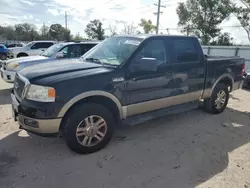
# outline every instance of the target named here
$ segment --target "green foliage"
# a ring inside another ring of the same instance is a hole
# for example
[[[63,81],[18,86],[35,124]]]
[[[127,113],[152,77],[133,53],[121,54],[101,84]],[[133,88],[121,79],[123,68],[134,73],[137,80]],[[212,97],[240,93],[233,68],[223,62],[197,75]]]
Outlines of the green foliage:
[[[235,4],[231,7],[233,7],[235,16],[236,16],[240,23],[242,27],[246,32],[248,37],[249,42],[250,40],[250,0],[239,0],[241,1],[241,5],[240,6],[236,6]]]
[[[59,24],[52,24],[50,27],[49,31],[49,35],[54,39],[60,41],[65,40],[69,41],[67,40],[70,40],[69,35],[70,37],[70,31],[65,29],[64,27]]]
[[[39,29],[39,33],[35,25],[27,23],[22,23],[24,24],[17,24],[13,26],[10,26],[6,27],[0,26],[0,39],[3,40],[16,40],[23,41],[42,40],[59,40],[57,41],[71,40],[70,30],[66,30],[64,27],[59,24],[53,24],[49,27],[45,25],[44,25]]]
[[[233,44],[233,37],[231,37],[229,33],[225,32],[227,33],[221,33],[217,38],[217,39],[212,42],[211,41],[211,45],[215,45],[226,46],[232,46]]]
[[[101,21],[96,19],[91,21],[90,22],[86,27],[85,32],[88,36],[88,37],[92,39],[103,40],[105,39],[105,32],[102,26],[103,25]]]
[[[230,0],[187,0],[186,3],[179,3],[177,10],[176,9],[179,19],[178,26],[181,27],[181,31],[188,35],[193,34],[200,38],[203,44],[209,44],[212,40],[214,38],[220,35],[220,30],[219,26],[223,21],[229,17],[232,11],[230,7]]]
[[[151,20],[141,19],[140,24],[139,22],[139,26],[143,28],[145,34],[151,33],[156,30],[156,26],[152,24],[152,21]]]
[[[16,40],[20,40],[21,39],[25,41],[29,41],[37,39],[39,35],[35,26],[35,25],[27,23],[23,23],[25,24],[18,24],[14,26],[15,36]]]

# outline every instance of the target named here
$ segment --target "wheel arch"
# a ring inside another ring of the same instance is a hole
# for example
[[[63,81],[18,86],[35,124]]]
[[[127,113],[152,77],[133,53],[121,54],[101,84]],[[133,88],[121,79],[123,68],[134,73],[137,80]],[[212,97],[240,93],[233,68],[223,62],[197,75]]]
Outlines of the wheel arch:
[[[91,102],[101,104],[103,105],[113,113],[116,119],[116,121],[118,121],[123,118],[124,115],[123,114],[122,106],[120,102],[115,96],[110,93],[103,91],[89,91],[91,92],[87,92],[80,94],[76,96],[66,103],[60,111],[57,117],[59,118],[63,118],[63,121],[67,115],[74,107],[85,102]],[[63,122],[61,125],[62,126]]]
[[[17,58],[18,57],[22,56],[20,55],[29,56],[28,54],[24,52],[21,52],[17,54]]]
[[[209,94],[210,97],[212,93],[218,83],[223,83],[227,86],[230,87],[229,93],[230,92],[231,92],[233,87],[234,81],[234,79],[232,75],[228,73],[221,75],[214,83],[211,90]]]

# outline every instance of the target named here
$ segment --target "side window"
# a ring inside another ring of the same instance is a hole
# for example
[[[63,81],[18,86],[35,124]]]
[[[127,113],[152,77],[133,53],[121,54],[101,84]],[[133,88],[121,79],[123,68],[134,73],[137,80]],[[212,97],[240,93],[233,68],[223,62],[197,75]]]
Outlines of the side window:
[[[3,46],[0,46],[0,49],[3,49]]]
[[[31,49],[38,49],[39,45],[39,43],[37,43],[33,44],[30,48]]]
[[[66,46],[64,47],[59,51],[63,53],[63,58],[68,58],[69,56],[68,51],[69,53],[68,48],[69,50],[69,46]]]
[[[155,40],[157,39],[149,41],[144,47],[143,47],[139,53],[136,58],[138,60],[142,58],[155,58],[158,65],[159,64],[165,64],[167,59],[166,51],[165,47],[164,40]]]
[[[173,47],[175,54],[176,59],[176,63],[180,63],[197,62],[199,59],[199,55],[196,48],[194,41],[189,39],[179,39],[177,40],[173,40]]]
[[[44,43],[39,43],[39,48],[48,48],[54,44],[51,42],[42,42]]]
[[[32,49],[43,49],[46,48],[44,49],[48,48],[54,44],[51,42],[38,42],[34,44],[31,48]]]
[[[88,51],[96,45],[94,44],[81,44],[81,53],[82,55],[86,53]]]
[[[76,58],[81,57],[82,53],[81,52],[81,46],[79,45],[71,45],[70,47],[69,45],[68,53],[68,57],[71,58]]]

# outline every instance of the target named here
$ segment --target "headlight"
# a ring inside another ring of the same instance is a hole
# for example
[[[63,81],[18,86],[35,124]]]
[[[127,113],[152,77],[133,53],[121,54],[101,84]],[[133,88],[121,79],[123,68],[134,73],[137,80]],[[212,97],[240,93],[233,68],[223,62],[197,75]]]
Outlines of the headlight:
[[[27,91],[25,95],[25,98],[31,100],[41,102],[53,102],[55,101],[56,93],[54,88],[50,87],[36,85],[30,84],[27,89]]]
[[[18,68],[19,64],[17,63],[8,63],[7,66],[8,71],[9,70],[13,70],[17,68]]]

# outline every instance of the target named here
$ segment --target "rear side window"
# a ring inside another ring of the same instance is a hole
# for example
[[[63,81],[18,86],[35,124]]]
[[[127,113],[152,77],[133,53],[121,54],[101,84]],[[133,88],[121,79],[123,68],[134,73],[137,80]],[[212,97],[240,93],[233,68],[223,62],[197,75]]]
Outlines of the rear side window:
[[[81,44],[81,50],[82,56],[84,54],[96,45],[97,44]]]
[[[68,57],[71,58],[77,58],[81,56],[82,54],[81,53],[81,49],[80,45],[70,45],[68,49]]]
[[[40,43],[40,48],[48,48],[54,44],[51,42],[47,42],[45,43]]]
[[[199,54],[194,41],[190,39],[179,39],[175,40],[172,40],[173,51],[175,55],[175,63],[190,63],[199,61]]]
[[[44,49],[48,48],[54,44],[51,42],[37,42],[39,43],[35,43],[31,48],[32,49],[41,49],[46,48]]]

